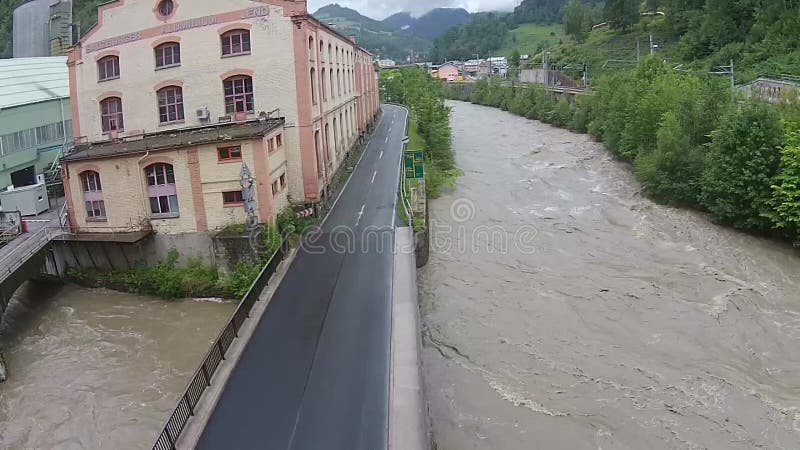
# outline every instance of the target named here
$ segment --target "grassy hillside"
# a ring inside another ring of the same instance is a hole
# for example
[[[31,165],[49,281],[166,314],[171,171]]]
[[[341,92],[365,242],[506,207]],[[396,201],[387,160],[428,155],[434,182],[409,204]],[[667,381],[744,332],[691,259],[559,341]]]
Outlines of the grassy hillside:
[[[550,48],[566,42],[571,42],[572,40],[564,34],[564,27],[560,24],[551,24],[547,25],[533,24],[523,24],[511,31],[506,46],[498,51],[497,54],[509,57],[515,48],[522,54],[534,55],[539,53],[545,47]]]

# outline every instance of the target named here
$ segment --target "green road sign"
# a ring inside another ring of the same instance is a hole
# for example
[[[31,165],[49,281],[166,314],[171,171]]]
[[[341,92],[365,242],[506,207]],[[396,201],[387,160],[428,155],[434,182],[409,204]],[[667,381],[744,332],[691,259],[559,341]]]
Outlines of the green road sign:
[[[404,157],[405,178],[412,179],[424,178],[424,155],[423,151],[415,150],[406,150]]]

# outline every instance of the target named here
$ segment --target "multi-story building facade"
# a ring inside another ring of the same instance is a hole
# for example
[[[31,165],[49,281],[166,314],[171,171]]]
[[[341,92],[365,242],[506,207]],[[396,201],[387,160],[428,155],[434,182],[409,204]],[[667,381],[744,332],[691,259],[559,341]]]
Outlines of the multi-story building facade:
[[[270,222],[288,202],[313,203],[321,200],[332,177],[359,136],[367,130],[380,108],[373,57],[350,39],[312,18],[303,0],[117,0],[99,6],[98,24],[71,49],[68,59],[75,151],[65,158],[63,174],[72,227],[81,231],[99,231],[150,224],[157,233],[203,232],[246,221],[245,205],[251,192],[259,222]],[[243,169],[246,164],[253,189],[242,189]]]

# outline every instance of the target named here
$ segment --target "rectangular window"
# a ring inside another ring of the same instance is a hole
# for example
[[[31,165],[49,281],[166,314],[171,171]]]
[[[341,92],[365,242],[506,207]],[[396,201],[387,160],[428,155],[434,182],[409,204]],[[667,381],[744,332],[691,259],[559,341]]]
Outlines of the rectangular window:
[[[151,212],[155,215],[177,215],[179,212],[177,195],[166,195],[150,197]]]
[[[231,191],[222,193],[223,199],[223,204],[227,206],[231,206],[240,205],[244,203],[243,193],[240,189],[240,191]]]
[[[276,137],[276,144],[277,148],[281,148],[283,145],[283,143],[282,134],[278,134]]]
[[[273,182],[271,187],[272,189],[273,196],[275,196],[280,192],[279,189],[279,183],[277,180]]]
[[[102,219],[106,218],[106,213],[104,203],[104,201],[100,200],[85,202],[88,219]]]
[[[280,185],[281,189],[284,189],[286,186],[286,174],[282,174],[280,177],[279,182],[280,180]]]
[[[268,142],[268,152],[271,153],[275,151],[274,141],[273,139],[269,139]]]
[[[236,161],[240,161],[242,157],[241,148],[240,146],[235,146],[229,147],[218,148],[218,160],[221,162]]]

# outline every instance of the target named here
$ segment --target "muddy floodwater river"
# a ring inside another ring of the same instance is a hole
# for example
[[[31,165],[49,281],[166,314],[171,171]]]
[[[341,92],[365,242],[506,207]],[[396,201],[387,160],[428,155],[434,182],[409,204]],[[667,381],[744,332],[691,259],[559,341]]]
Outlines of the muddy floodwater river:
[[[4,351],[10,374],[9,381],[0,385],[0,449],[145,449],[152,444],[188,381],[216,336],[235,308],[235,303],[195,300],[169,302],[105,290],[29,284],[18,292],[6,313],[0,332],[0,348]]]
[[[629,169],[591,139],[493,109],[455,102],[452,120],[456,158],[464,174],[453,191],[432,202],[433,249],[430,264],[419,273],[423,315],[425,380],[435,439],[440,450],[623,449],[800,449],[800,255],[789,246],[746,235],[712,224],[700,213],[659,206],[644,198]]]

